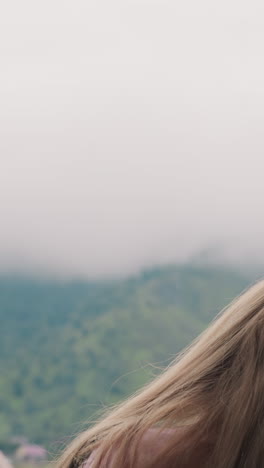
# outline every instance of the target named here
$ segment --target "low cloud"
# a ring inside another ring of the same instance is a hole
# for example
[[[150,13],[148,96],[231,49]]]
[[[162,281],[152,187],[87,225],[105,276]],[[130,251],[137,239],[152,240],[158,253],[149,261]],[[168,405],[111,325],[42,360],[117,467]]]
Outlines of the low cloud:
[[[220,261],[263,263],[264,255],[262,244],[264,229],[262,220],[263,180],[263,152],[264,66],[262,61],[264,33],[260,19],[264,12],[262,3],[223,2],[213,9],[207,1],[188,9],[171,1],[126,1],[110,3],[81,1],[77,4],[60,1],[41,5],[31,1],[11,7],[7,4],[2,26],[0,97],[0,147],[1,161],[0,184],[0,259],[2,271],[36,271],[60,275],[89,277],[127,274],[153,264],[185,260],[204,253]]]

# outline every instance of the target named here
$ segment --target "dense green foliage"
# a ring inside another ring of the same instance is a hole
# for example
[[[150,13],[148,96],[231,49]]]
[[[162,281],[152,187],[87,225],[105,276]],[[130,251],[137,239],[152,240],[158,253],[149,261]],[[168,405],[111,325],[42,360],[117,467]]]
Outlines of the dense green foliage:
[[[193,339],[223,307],[250,283],[250,278],[237,272],[222,268],[202,267],[191,265],[176,265],[146,271],[135,277],[111,282],[64,282],[8,277],[0,277],[0,311],[1,329],[0,352],[1,375],[0,380],[0,439],[7,440],[11,436],[27,436],[32,442],[49,444],[77,431],[88,418],[104,405],[122,399],[151,378],[154,369],[146,364],[167,365],[174,355]]]

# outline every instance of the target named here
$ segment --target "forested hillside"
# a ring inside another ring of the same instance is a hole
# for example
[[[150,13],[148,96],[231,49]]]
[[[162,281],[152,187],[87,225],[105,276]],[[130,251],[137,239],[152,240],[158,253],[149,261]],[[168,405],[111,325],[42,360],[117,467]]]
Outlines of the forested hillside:
[[[251,282],[250,276],[224,268],[202,267],[189,264],[153,269],[124,280],[108,282],[63,282],[1,276],[0,281],[0,313],[1,325],[0,358],[1,367],[0,382],[0,440],[7,440],[11,436],[25,436],[31,441],[48,445],[76,432],[92,413],[103,405],[123,398],[135,390],[150,378],[153,369],[145,364],[167,365],[174,355],[194,338],[208,323],[220,309]]]

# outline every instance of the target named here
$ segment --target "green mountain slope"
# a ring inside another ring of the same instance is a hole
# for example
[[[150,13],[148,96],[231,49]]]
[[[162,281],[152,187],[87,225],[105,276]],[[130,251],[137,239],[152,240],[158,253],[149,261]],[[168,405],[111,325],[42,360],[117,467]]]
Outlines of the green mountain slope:
[[[34,442],[49,444],[75,432],[102,405],[122,399],[151,378],[153,370],[148,364],[167,365],[174,355],[200,333],[219,310],[227,304],[251,282],[250,277],[228,269],[187,265],[177,265],[146,271],[135,277],[117,281],[91,283],[71,282],[39,281],[23,278],[0,277],[0,309],[1,329],[0,352],[0,439],[6,439],[12,435],[24,435]]]

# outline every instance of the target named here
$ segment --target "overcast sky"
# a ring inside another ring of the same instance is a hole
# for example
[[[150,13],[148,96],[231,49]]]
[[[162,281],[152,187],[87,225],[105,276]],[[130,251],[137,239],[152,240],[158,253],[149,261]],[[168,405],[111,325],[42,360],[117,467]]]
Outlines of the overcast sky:
[[[0,183],[0,269],[34,269],[58,274],[96,276],[131,273],[151,264],[181,261],[210,246],[222,245],[221,257],[264,261],[263,237],[264,161],[264,1],[223,0],[217,3],[210,0],[112,0],[48,0],[44,2],[12,0],[1,4],[0,25],[0,156],[1,160]]]

